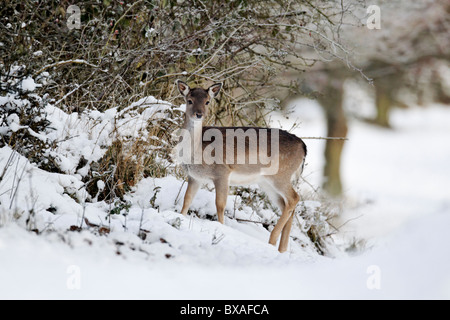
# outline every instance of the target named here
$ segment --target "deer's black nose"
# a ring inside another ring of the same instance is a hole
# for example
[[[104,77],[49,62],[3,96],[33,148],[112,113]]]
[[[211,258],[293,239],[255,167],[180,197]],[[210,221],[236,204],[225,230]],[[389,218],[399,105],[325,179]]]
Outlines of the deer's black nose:
[[[203,114],[201,113],[195,113],[195,117],[198,119],[201,119],[203,116]]]

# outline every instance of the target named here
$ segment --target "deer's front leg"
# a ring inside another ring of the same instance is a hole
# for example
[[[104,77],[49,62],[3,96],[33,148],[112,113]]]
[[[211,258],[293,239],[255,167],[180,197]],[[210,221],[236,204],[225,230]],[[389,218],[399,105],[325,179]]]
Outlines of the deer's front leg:
[[[200,187],[200,183],[196,180],[189,176],[188,180],[188,184],[184,199],[184,201],[181,213],[186,216],[189,208],[192,202],[192,201]]]

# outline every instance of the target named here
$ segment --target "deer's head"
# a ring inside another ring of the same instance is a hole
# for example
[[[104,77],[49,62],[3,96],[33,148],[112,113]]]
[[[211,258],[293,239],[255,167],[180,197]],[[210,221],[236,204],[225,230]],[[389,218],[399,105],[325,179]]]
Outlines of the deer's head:
[[[202,121],[207,117],[208,106],[213,98],[217,96],[221,89],[223,83],[217,83],[211,86],[207,89],[199,88],[195,88],[191,89],[187,84],[180,80],[176,80],[176,84],[180,92],[184,97],[186,101],[186,122],[195,121]]]

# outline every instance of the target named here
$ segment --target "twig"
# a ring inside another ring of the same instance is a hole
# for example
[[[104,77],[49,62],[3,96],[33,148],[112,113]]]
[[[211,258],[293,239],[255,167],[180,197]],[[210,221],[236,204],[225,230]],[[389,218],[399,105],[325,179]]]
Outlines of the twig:
[[[72,90],[66,94],[59,100],[53,104],[56,106],[57,105],[67,98],[67,97],[71,95],[79,89],[81,88],[81,85],[75,84],[76,88]]]
[[[0,176],[0,182],[2,181],[6,173],[10,166],[12,166],[14,161],[15,156],[18,155],[17,151],[13,149],[8,158],[2,173]]]
[[[83,209],[82,214],[80,226],[79,228],[82,229],[83,227],[83,223],[85,219],[86,207],[86,196],[87,198],[86,193],[86,187],[84,190],[84,197],[83,201],[82,208]]]
[[[300,180],[301,178],[304,183],[305,183],[313,190],[316,195],[319,195],[319,187],[315,188],[311,183],[302,176],[300,176]],[[298,186],[297,187],[298,189]]]
[[[92,64],[84,60],[80,59],[70,59],[72,60],[68,60],[62,61],[47,65],[43,67],[34,74],[34,76],[36,76],[48,69],[54,67],[60,66],[68,64],[84,64],[94,68],[99,68],[99,66]]]
[[[172,77],[185,76],[189,74],[186,72],[178,72],[180,73],[175,73],[163,75],[156,78],[153,78],[146,82],[141,85],[143,86],[147,86],[147,85],[152,83],[156,81],[165,78]]]
[[[13,202],[16,197],[19,187],[20,184],[22,180],[27,167],[27,163],[25,163],[25,164],[19,178],[18,178],[16,186],[14,186],[14,182],[16,179],[16,173],[18,169],[18,163],[20,162],[20,158],[17,163],[16,170],[13,182],[13,186],[11,190],[15,188],[14,193],[11,194],[10,204],[9,209],[13,208],[12,207]]]
[[[302,139],[310,139],[327,140],[349,140],[348,138],[344,137],[299,137]]]
[[[243,27],[243,25],[241,25],[233,30],[229,36],[219,47],[211,56],[211,57],[204,62],[198,69],[193,72],[193,74],[199,73],[204,69],[205,69],[208,64],[215,58],[219,51],[221,51],[227,42],[233,37],[235,33]]]
[[[144,1],[141,0],[134,2],[124,13],[115,23],[109,35],[105,45],[104,46],[102,52],[102,57],[104,54],[107,46],[108,46],[112,36],[115,32],[116,28],[119,23],[128,13],[134,6],[143,2]]]
[[[330,24],[334,26],[334,24],[327,15],[323,13],[320,9],[313,5],[310,1],[306,0],[304,1],[307,3],[326,19]]]
[[[142,229],[143,221],[144,211],[144,207],[142,207],[141,210],[141,215],[140,217],[138,236],[139,234]]]
[[[346,221],[342,224],[340,226],[336,227],[330,224],[336,231],[339,231],[340,227],[341,228],[348,223],[354,220],[356,220],[362,217],[364,215],[362,214],[356,217],[352,218],[351,218]]]
[[[249,222],[258,224],[262,224],[263,226],[267,227],[274,224],[270,223],[258,221],[251,220],[245,219],[236,218],[235,220],[239,222]]]
[[[180,195],[182,189],[186,181],[184,179],[183,182],[179,190],[174,203],[175,206],[178,202],[178,198]]]

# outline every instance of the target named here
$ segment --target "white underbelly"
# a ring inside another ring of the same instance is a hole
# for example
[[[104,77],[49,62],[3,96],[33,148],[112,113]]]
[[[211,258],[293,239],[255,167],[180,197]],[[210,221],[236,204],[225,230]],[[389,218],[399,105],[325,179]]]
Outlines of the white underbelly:
[[[230,175],[229,180],[229,184],[232,185],[248,185],[258,183],[262,175],[258,174],[245,174],[233,172]]]
[[[188,168],[188,175],[195,179],[196,180],[202,183],[207,183],[212,181],[213,179],[207,175],[201,172],[197,172],[196,170],[189,170]]]

